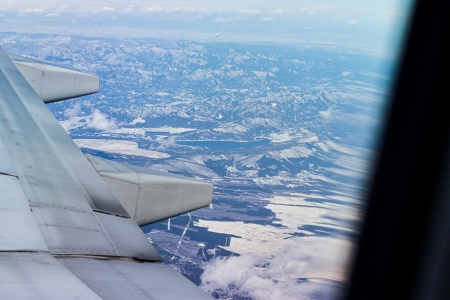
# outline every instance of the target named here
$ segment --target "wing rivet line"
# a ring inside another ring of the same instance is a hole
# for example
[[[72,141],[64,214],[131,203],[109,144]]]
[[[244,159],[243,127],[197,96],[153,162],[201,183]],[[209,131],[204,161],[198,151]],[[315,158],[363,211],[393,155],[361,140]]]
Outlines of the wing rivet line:
[[[2,175],[14,177],[18,179],[19,179],[19,176],[17,175],[7,173],[1,172],[0,171],[0,175]]]

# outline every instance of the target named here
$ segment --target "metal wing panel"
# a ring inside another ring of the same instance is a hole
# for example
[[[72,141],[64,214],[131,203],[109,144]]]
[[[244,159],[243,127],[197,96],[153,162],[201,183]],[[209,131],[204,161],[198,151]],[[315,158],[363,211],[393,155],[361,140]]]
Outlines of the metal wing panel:
[[[1,67],[0,82],[1,91],[0,104],[2,121],[10,140],[14,141],[11,146],[10,153],[16,153],[20,148],[20,156],[24,161],[23,165],[28,166],[36,163],[41,167],[46,166],[55,169],[54,178],[58,178],[55,171],[62,167],[67,174],[63,178],[69,177],[72,186],[75,182],[75,188],[80,191],[93,209],[117,215],[128,217],[127,213],[90,164],[50,111],[23,77],[5,53],[0,49],[0,63]],[[55,167],[52,165],[60,165]]]
[[[40,205],[40,212],[42,212],[44,224],[38,224],[49,233],[50,240],[48,244],[51,254],[76,254],[95,255],[118,256],[122,256],[118,251],[116,246],[94,212],[79,210],[69,207],[64,207],[52,205]]]
[[[49,110],[0,48],[0,133],[8,152],[11,156],[16,171],[24,192],[49,249],[52,254],[66,253],[79,254],[89,254],[93,253],[120,256],[114,243],[110,238],[107,230],[92,211],[88,201],[101,201],[90,204],[96,207],[104,205],[110,213],[128,216],[125,210],[78,148],[73,142]],[[115,241],[120,244],[133,244],[133,235],[129,234]],[[143,235],[137,226],[125,223],[126,229],[130,233],[134,231]],[[144,253],[147,248],[137,248],[136,253]],[[148,255],[143,255],[138,259],[147,259]],[[117,218],[117,222],[123,224],[122,218]]]
[[[0,121],[3,125],[4,130],[1,134],[6,136],[5,142],[10,154],[14,156],[17,162],[16,169],[24,186],[30,190],[27,194],[35,195],[37,201],[41,200],[47,202],[55,201],[59,203],[67,199],[72,206],[82,209],[89,208],[78,187],[74,184],[72,179],[65,169],[56,153],[53,151],[51,143],[39,124],[35,122],[34,117],[38,119],[51,118],[56,121],[49,111],[45,114],[45,106],[40,100],[24,79],[20,80],[20,74],[14,74],[13,70],[6,71],[13,68],[8,68],[7,59],[1,59],[0,85],[2,93],[0,95]],[[22,101],[30,99],[41,103],[44,108],[33,109],[33,116],[29,112]],[[12,82],[11,76],[18,77]]]
[[[3,140],[1,133],[0,136],[0,174],[7,174],[17,176],[17,172],[14,167],[13,163],[10,157],[5,144]],[[0,132],[3,131],[0,127]],[[0,125],[1,127],[1,122]]]
[[[211,184],[206,182],[183,176],[170,173],[132,165],[124,164],[89,155],[87,155],[88,160],[94,167],[134,220],[141,226],[162,220],[206,206],[211,203],[213,188]]]
[[[178,272],[167,265],[152,263],[141,263],[122,261],[112,261],[96,260],[85,258],[57,258],[62,263],[97,293],[102,297],[106,299],[151,299],[156,300],[179,299],[192,299],[199,300],[212,298],[204,292]]]
[[[0,251],[48,251],[48,248],[34,217],[20,183],[18,179],[14,176],[0,175]]]
[[[116,248],[119,256],[134,257],[142,260],[155,261],[162,261],[162,258],[145,235],[142,232],[134,220],[116,217],[100,213],[95,213],[108,233]]]
[[[27,80],[39,96],[45,103],[49,103],[77,97],[90,94],[95,93],[99,90],[99,77],[83,73],[69,69],[51,65],[45,63],[25,62],[15,62],[14,63],[21,73]]]
[[[0,298],[5,299],[102,299],[76,276],[50,254],[46,253],[23,253],[0,252],[0,287],[1,291]]]
[[[6,53],[38,95],[45,103],[49,103],[77,97],[97,92],[99,89],[99,78],[96,76],[61,67],[54,64],[17,55],[10,53]]]
[[[212,200],[213,186],[209,183],[169,173],[131,165],[127,165],[130,169],[136,171],[139,176],[139,184],[140,191],[136,215],[136,221],[139,225],[143,225],[162,220],[209,205]],[[153,202],[146,199],[155,199]]]
[[[25,99],[34,99],[45,107],[42,102],[31,89],[29,85],[24,84],[20,89],[20,97],[5,72],[7,64],[0,59],[2,72],[0,72],[0,85],[2,92],[0,96],[0,121],[3,125],[2,135],[6,135],[5,143],[9,153],[13,155],[17,163],[16,168],[22,186],[29,201],[47,244],[50,248],[61,239],[62,233],[58,233],[56,226],[47,231],[46,224],[53,225],[48,221],[57,216],[47,209],[48,205],[56,205],[60,208],[67,207],[80,211],[90,211],[91,209],[82,193],[58,157],[53,150],[48,138],[34,121],[33,116],[42,117],[51,117],[56,121],[49,111],[46,115],[43,109],[32,110],[34,114],[32,117],[21,101]],[[64,224],[75,228],[79,217],[70,210],[60,209],[55,213],[64,220]],[[97,225],[97,233],[99,241],[103,235],[101,226]],[[84,245],[81,239],[82,248],[90,248],[90,245]],[[108,242],[104,244],[106,249],[111,247]],[[17,90],[22,82],[18,80],[19,84],[15,86]],[[90,216],[95,219],[94,215]]]

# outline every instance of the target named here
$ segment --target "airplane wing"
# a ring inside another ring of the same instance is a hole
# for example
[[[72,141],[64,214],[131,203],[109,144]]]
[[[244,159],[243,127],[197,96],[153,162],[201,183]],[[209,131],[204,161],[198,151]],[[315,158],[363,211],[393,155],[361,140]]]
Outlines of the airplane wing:
[[[208,295],[169,266],[161,264],[162,258],[138,226],[147,224],[211,204],[212,192],[211,184],[171,174],[128,165],[124,165],[93,156],[85,157],[44,103],[57,101],[96,92],[100,86],[98,77],[6,53],[0,47],[0,297],[10,299],[24,298],[63,299],[211,299]]]

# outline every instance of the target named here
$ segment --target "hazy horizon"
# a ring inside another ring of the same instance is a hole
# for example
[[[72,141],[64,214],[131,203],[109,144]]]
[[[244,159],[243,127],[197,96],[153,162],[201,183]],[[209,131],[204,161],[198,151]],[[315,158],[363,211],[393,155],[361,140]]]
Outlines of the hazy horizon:
[[[74,6],[58,0],[17,2],[1,0],[0,5],[0,32],[35,33],[95,37],[183,39],[200,41],[253,42],[300,44],[311,44],[330,45],[334,47],[358,50],[379,57],[393,58],[400,42],[404,26],[407,22],[410,1],[403,0],[393,1],[379,1],[375,3],[361,3],[355,0],[339,1],[298,1],[286,0],[274,2],[264,1],[230,1],[225,4],[200,0],[190,1],[151,1],[147,2],[135,1],[79,1]]]

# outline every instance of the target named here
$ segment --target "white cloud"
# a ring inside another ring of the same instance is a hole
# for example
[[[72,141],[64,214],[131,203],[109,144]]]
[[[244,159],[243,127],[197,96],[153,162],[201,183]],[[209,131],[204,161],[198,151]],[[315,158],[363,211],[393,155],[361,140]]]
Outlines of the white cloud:
[[[265,17],[260,19],[262,21],[272,21],[275,19],[272,17]]]
[[[64,116],[70,119],[76,117],[80,114],[81,110],[81,105],[78,101],[73,107],[69,108],[64,111]]]
[[[78,101],[73,107],[69,108],[64,111],[64,115],[67,119],[60,122],[63,128],[68,132],[71,130],[81,127],[85,126],[84,118],[79,116],[81,113],[81,105]]]
[[[134,5],[129,5],[124,11],[124,13],[128,13],[132,11],[133,11]]]
[[[349,19],[348,24],[357,24],[361,21],[357,20],[352,20],[354,19],[350,20]]]
[[[35,43],[39,42],[48,43],[59,45],[68,44],[71,42],[72,38],[69,36],[64,36],[46,37],[42,37],[22,36],[15,36],[10,40],[15,40],[13,39],[19,40],[22,42],[26,42]]]
[[[353,244],[347,240],[325,237],[315,237],[293,238],[283,249],[270,258],[248,254],[226,258],[220,257],[214,259],[204,266],[204,272],[201,277],[201,288],[210,294],[214,292],[225,297],[247,296],[253,299],[267,299],[268,295],[272,299],[328,299],[340,292],[339,284],[346,281],[347,258],[351,256]]]
[[[93,129],[107,131],[117,129],[118,127],[115,119],[108,119],[108,117],[102,113],[97,109],[94,109],[91,115],[90,115],[85,118],[86,124],[87,127]]]
[[[319,111],[319,113],[323,118],[327,119],[329,118],[331,113],[331,109],[329,108],[328,110],[324,111]]]
[[[72,38],[69,36],[58,36],[54,38],[53,37],[53,41],[56,45],[60,45],[69,44],[71,42]]]
[[[244,14],[248,14],[252,15],[259,14],[262,12],[258,9],[243,8],[241,9],[236,9],[236,13],[237,12]]]
[[[111,119],[97,109],[93,109],[90,115],[86,116],[82,116],[81,106],[80,101],[70,108],[69,108],[64,111],[64,115],[67,119],[60,122],[65,129],[67,131],[81,127],[91,128],[92,129],[104,131],[109,131],[118,129],[117,121],[113,118]]]
[[[235,22],[245,20],[245,18],[241,17],[218,17],[215,19],[211,21],[213,22],[224,23],[231,22]]]
[[[313,15],[314,15],[330,11],[330,8],[328,7],[312,7],[314,8],[309,8],[305,10],[308,14]]]
[[[279,9],[272,10],[269,12],[277,14],[282,14],[289,13],[289,10],[285,9],[283,9],[279,8]]]
[[[144,11],[153,12],[163,12],[165,9],[163,7],[159,6],[148,6],[150,7],[146,7],[144,10]]]
[[[198,10],[192,7],[186,7],[182,9],[184,10],[182,11],[189,12],[195,12]]]
[[[115,10],[115,8],[113,7],[106,6],[102,8],[102,11],[107,12],[114,12]]]
[[[203,8],[196,8],[194,7],[189,6],[185,7],[174,7],[164,8],[164,11],[167,12],[173,13],[176,12],[196,13],[196,12],[201,13],[201,12],[205,12],[207,11]]]
[[[300,6],[289,8],[280,8],[274,9],[267,11],[268,13],[277,14],[308,14],[312,15],[324,13],[329,12],[336,9],[329,5],[321,5],[319,6],[306,6],[298,7]]]
[[[222,257],[217,257],[208,265],[204,268],[204,272],[201,277],[203,287],[207,290],[211,288],[227,289],[231,284],[240,287],[247,280],[253,276],[255,276],[255,272],[253,269],[258,265],[263,263],[263,260],[253,255],[242,255],[240,256],[232,256],[228,258]]]
[[[52,12],[54,13],[49,13],[44,16],[48,17],[56,17],[60,16],[60,14],[56,12]]]
[[[39,14],[47,12],[47,9],[41,8],[26,8],[28,9],[20,10],[21,15],[22,14],[33,13],[35,13]]]

